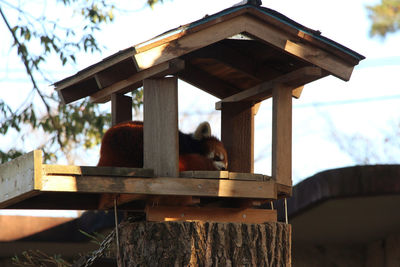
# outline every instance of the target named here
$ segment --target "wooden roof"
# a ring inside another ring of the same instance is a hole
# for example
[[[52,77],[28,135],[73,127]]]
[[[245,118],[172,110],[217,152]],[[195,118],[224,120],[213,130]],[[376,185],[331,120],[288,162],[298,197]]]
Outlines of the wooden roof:
[[[113,93],[126,93],[140,87],[144,79],[174,74],[179,78],[221,99],[228,101],[251,100],[260,101],[270,96],[270,87],[277,83],[287,83],[295,88],[325,76],[332,75],[344,80],[349,80],[354,67],[365,57],[323,36],[317,31],[312,30],[271,9],[249,5],[229,8],[210,16],[164,33],[148,41],[123,50],[83,70],[72,76],[55,83],[55,87],[64,103],[69,103],[90,95],[92,102],[107,102]]]

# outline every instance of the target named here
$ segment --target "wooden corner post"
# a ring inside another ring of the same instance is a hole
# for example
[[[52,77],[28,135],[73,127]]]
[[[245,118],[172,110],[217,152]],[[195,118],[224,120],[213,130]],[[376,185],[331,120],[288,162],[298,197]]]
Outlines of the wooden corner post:
[[[168,78],[145,79],[143,83],[144,93],[144,168],[148,168],[153,169],[156,176],[179,177],[179,154],[178,119],[178,86],[176,77],[166,77]]]
[[[292,186],[292,113],[292,88],[284,85],[280,85],[273,88],[273,101],[272,146],[272,177],[276,180],[277,184],[288,186]]]
[[[254,116],[255,112],[254,105],[249,102],[227,102],[222,103],[221,112],[221,138],[229,156],[228,169],[233,172],[237,172],[254,173]]]
[[[111,107],[112,125],[115,125],[121,122],[128,121],[132,120],[132,97],[121,94],[113,93],[111,96]]]

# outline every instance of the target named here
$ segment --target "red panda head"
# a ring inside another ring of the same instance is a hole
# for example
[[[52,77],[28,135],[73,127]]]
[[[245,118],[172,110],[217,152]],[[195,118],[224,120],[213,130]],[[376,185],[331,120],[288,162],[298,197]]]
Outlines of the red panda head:
[[[203,155],[208,158],[213,162],[214,167],[218,170],[227,170],[228,166],[228,159],[226,150],[222,142],[215,137],[211,135],[211,128],[208,122],[202,122],[197,128],[193,134],[193,138],[201,142],[203,150]]]

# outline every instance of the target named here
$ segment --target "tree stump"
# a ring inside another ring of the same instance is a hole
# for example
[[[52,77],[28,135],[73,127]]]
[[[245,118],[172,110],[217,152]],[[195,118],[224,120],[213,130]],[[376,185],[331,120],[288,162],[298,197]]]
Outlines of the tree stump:
[[[260,224],[230,223],[204,222],[142,222],[126,222],[121,226],[119,235],[120,245],[120,256],[118,260],[119,266],[127,267],[134,266],[291,266],[291,225],[277,222]]]

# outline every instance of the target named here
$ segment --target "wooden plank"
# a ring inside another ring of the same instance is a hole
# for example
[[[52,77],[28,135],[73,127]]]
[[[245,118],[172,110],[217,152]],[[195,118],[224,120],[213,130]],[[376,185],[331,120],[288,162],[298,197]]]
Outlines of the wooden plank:
[[[292,132],[292,87],[278,86],[273,89],[273,108],[272,143],[272,176],[276,181],[276,182],[284,185],[291,186],[292,184]]]
[[[312,44],[335,55],[351,64],[356,65],[361,61],[355,58],[355,57],[344,51],[330,44],[323,41],[319,38],[320,32],[309,29],[307,30],[315,35],[304,32],[306,31],[301,31],[287,24],[282,21],[278,20],[272,16],[266,15],[258,10],[253,8],[247,10],[250,13],[259,19],[268,24],[273,25],[277,28],[290,34],[295,38],[299,38],[300,42],[307,42]],[[358,54],[361,58],[363,56],[347,48],[344,48],[349,51],[355,54]],[[332,44],[336,42],[331,41]],[[341,46],[340,44],[337,45]]]
[[[175,59],[168,62],[163,62],[162,64],[156,65],[148,69],[143,70],[134,74],[128,78],[115,83],[101,90],[91,94],[91,102],[98,103],[103,103],[109,101],[111,94],[116,93],[126,93],[135,89],[141,86],[143,80],[148,78],[155,77],[164,77],[162,76],[173,74],[183,69],[184,67],[184,61],[180,59]]]
[[[260,181],[269,180],[266,175],[261,174],[245,173],[233,172],[229,172],[229,179],[236,180],[243,180],[256,181]]]
[[[310,44],[296,42],[297,39],[290,34],[281,31],[277,28],[268,25],[257,19],[247,16],[246,23],[245,22],[246,27],[245,32],[246,32],[296,57],[300,58],[317,66],[325,70],[339,78],[348,81],[353,70],[354,66],[349,63],[345,62],[342,58],[337,56],[336,54],[330,53]]]
[[[132,120],[132,97],[114,93],[111,96],[111,109],[112,125],[115,125],[119,123]]]
[[[246,101],[250,101],[259,102],[272,96],[272,90],[277,86],[282,85],[286,85],[291,87],[296,90],[296,88],[323,76],[320,68],[316,67],[305,67],[281,76],[270,81],[265,82],[261,84],[246,90],[227,97],[216,103],[216,109],[220,111],[222,103],[235,102]]]
[[[252,173],[254,168],[254,108],[252,104],[247,102],[237,102],[235,103],[225,103],[222,105],[221,120],[221,138],[229,156],[228,170],[234,172]]]
[[[216,197],[260,198],[261,199],[277,199],[277,194],[275,181],[265,181],[261,182],[255,181],[224,180],[212,179],[184,178],[172,178],[168,177],[150,178],[113,177],[101,176],[84,176],[62,175],[43,175],[41,192],[68,192],[91,193],[119,193],[161,195],[201,196]]]
[[[132,57],[135,52],[135,48],[131,48],[121,51],[108,58],[107,58],[100,62],[83,70],[79,72],[75,75],[55,83],[55,90],[60,91],[66,88],[74,85],[82,81],[90,78],[97,73],[98,73],[119,63],[120,62]]]
[[[179,173],[179,177],[188,178],[208,178],[221,179],[225,179],[229,178],[229,174],[228,171],[184,171]]]
[[[43,164],[42,167],[44,175],[69,175],[92,176],[102,176],[137,177],[154,177],[154,173],[152,169],[137,168],[115,167],[102,167],[84,166],[62,165],[51,165]]]
[[[153,47],[144,51],[137,49],[138,53],[134,55],[136,61],[139,68],[142,70],[146,69],[161,63],[181,56],[211,44],[232,36],[245,30],[245,25],[246,21],[244,17],[236,17],[231,19],[225,20],[196,32],[184,35],[179,38],[166,43],[160,44],[159,46]]]
[[[156,206],[146,206],[146,217],[147,221],[202,221],[225,222],[231,222],[252,223],[261,224],[267,222],[277,222],[277,214],[276,210],[254,209],[224,208],[187,207]]]
[[[38,150],[34,150],[13,160],[0,165],[0,209],[16,203],[40,193],[37,191],[41,186],[42,170],[41,166],[42,162],[42,151]]]
[[[293,90],[292,91],[292,96],[297,99],[299,99],[304,88],[304,86],[301,86]]]
[[[156,176],[160,176],[179,177],[179,150],[178,127],[178,86],[176,77],[170,77],[158,79],[144,79],[144,167],[153,169]]]
[[[349,81],[354,68],[354,66],[347,63],[338,58],[337,57],[327,53],[323,50],[315,48],[308,44],[297,43],[292,41],[288,40],[285,46],[285,51],[292,54],[297,56],[322,68],[328,71],[337,77],[345,81]]]
[[[67,88],[63,90],[58,91],[58,94],[63,103],[66,104],[70,103],[85,97],[94,93],[98,91],[99,90],[98,85],[94,77],[92,77],[73,85],[72,84],[70,88]]]
[[[98,85],[99,89],[102,89],[115,83],[119,81],[127,78],[137,72],[137,70],[132,57],[130,57],[126,59],[115,64],[115,65],[111,66],[104,70],[97,72],[94,76]]]

